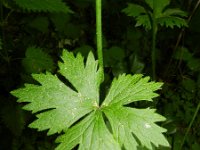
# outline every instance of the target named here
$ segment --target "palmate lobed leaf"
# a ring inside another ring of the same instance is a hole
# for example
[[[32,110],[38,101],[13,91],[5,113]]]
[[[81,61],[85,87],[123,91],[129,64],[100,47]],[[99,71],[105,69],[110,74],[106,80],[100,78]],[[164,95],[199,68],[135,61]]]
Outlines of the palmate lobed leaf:
[[[59,150],[70,150],[79,144],[79,150],[103,150],[108,149],[119,150],[123,147],[128,150],[138,149],[136,147],[145,147],[152,150],[151,144],[157,145],[170,146],[162,134],[165,130],[154,123],[165,120],[165,118],[157,114],[154,109],[140,109],[125,107],[124,105],[137,101],[145,100],[152,101],[153,98],[159,95],[154,92],[162,87],[162,83],[149,82],[149,77],[142,78],[142,75],[126,75],[124,74],[113,80],[110,90],[101,106],[99,106],[99,88],[102,74],[98,68],[98,63],[94,58],[93,54],[90,52],[85,64],[84,59],[79,53],[76,57],[71,53],[64,50],[62,57],[63,62],[59,62],[60,74],[68,80],[72,84],[73,88],[64,83],[57,76],[50,73],[33,75],[33,78],[41,85],[26,84],[24,88],[18,89],[12,92],[12,94],[19,98],[17,102],[29,102],[23,108],[37,114],[37,120],[30,124],[30,127],[39,129],[40,131],[47,130],[49,135],[63,131],[66,132],[55,140],[60,143],[56,149]],[[111,128],[107,127],[110,123]]]
[[[155,113],[155,110],[151,109],[144,109],[126,108],[117,106],[114,106],[106,108],[105,107],[104,111],[106,115],[107,116],[112,128],[114,137],[119,142],[122,147],[123,144],[126,149],[137,150],[138,147],[142,145],[144,147],[151,149],[152,147],[151,143],[158,147],[160,145],[169,146],[169,145],[165,138],[161,133],[165,132],[166,130],[156,125],[155,122],[159,121],[163,121],[166,119],[165,118]],[[137,142],[137,139],[139,139],[140,143]],[[138,138],[134,138],[134,137],[134,136]]]
[[[149,5],[151,9],[155,11],[155,14],[156,18],[157,18],[163,15],[162,14],[162,13],[166,6],[168,6],[170,4],[170,0],[145,0],[145,2]]]
[[[146,27],[144,28],[148,30],[151,29],[151,23],[148,15],[146,9],[145,11],[144,7],[140,6],[140,5],[128,3],[128,6],[121,11],[123,12],[128,16],[136,18],[136,25],[135,25],[136,27],[141,26]]]
[[[143,26],[146,30],[150,30],[152,26],[151,25],[151,24],[148,14],[143,14],[145,15],[141,15],[136,18],[136,22],[137,20],[135,27]]]
[[[175,26],[179,28],[184,27],[188,27],[188,24],[186,20],[182,18],[174,16],[166,16],[168,17],[163,17],[158,19],[158,23],[162,26],[171,27],[169,28],[174,28]]]
[[[136,27],[141,26],[145,27],[146,30],[150,30],[152,28],[151,21],[154,12],[155,14],[155,18],[158,24],[162,26],[174,28],[175,26],[180,28],[181,27],[188,27],[188,24],[184,17],[187,17],[187,13],[177,8],[171,8],[173,9],[167,8],[166,10],[166,7],[170,4],[170,0],[145,0],[145,1],[149,6],[151,8],[150,10],[142,6],[135,4],[133,4],[129,3],[127,7],[121,11],[123,12],[128,16],[134,17],[136,20]]]
[[[124,9],[121,11],[124,12],[126,15],[127,13],[127,17],[128,16],[136,17],[142,14],[145,14],[146,12],[144,8],[145,7],[140,6],[140,5],[128,3],[128,6]]]

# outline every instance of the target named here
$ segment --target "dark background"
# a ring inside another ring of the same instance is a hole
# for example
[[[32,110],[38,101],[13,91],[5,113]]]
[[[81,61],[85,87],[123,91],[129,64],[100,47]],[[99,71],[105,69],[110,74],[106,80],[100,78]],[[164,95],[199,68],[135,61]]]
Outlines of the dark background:
[[[0,7],[1,11],[0,22],[0,118],[0,150],[49,150],[54,149],[56,145],[54,142],[56,135],[47,137],[45,132],[41,132],[28,128],[28,124],[36,118],[28,112],[21,109],[23,105],[16,102],[16,98],[10,95],[10,91],[20,87],[25,83],[34,83],[31,77],[31,73],[40,73],[47,70],[53,73],[57,71],[57,64],[63,48],[67,49],[75,53],[80,52],[85,56],[91,50],[96,54],[96,47],[95,6],[95,2],[90,0],[65,0],[66,4],[74,13],[63,13],[44,11],[38,11],[22,9],[14,0],[0,0]],[[168,120],[160,125],[168,129],[166,136],[174,150],[178,149],[185,133],[194,115],[197,106],[200,102],[200,20],[200,7],[193,13],[199,0],[187,1],[189,0],[173,0],[169,6],[173,8],[179,8],[189,13],[187,19],[191,17],[188,28],[172,28],[160,27],[158,32],[156,44],[157,51],[156,58],[156,69],[157,81],[164,82],[163,90],[159,91],[160,97],[149,105],[156,108]],[[148,77],[152,75],[151,57],[152,35],[150,30],[146,30],[142,27],[135,27],[135,19],[121,12],[126,7],[128,2],[140,4],[141,0],[103,0],[103,42],[105,73],[105,81],[102,87],[102,91],[107,91],[113,78],[122,73],[141,73]],[[187,137],[184,149],[196,150],[200,150],[200,119],[199,112]],[[134,106],[137,107],[144,107],[148,104],[143,103]],[[34,53],[29,49],[38,49]],[[48,53],[48,58],[42,56]],[[181,38],[178,37],[181,33]],[[106,92],[101,95],[105,95]]]

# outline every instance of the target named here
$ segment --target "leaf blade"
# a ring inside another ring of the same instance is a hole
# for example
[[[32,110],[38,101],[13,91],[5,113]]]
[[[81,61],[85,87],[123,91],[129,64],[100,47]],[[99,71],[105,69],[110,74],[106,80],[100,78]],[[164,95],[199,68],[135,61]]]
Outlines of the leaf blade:
[[[56,150],[62,150],[64,149],[69,150],[76,146],[76,144],[80,144],[78,149],[83,150],[91,150],[96,149],[100,150],[111,149],[120,150],[120,146],[118,144],[113,138],[111,134],[108,130],[105,124],[103,119],[102,112],[98,111],[92,113],[83,120],[81,122],[70,129],[63,135],[57,139],[57,142],[61,142],[61,143],[57,148]],[[69,139],[71,139],[75,140],[70,142],[74,143],[72,142],[76,141],[75,144],[69,146],[67,141],[71,140]],[[79,137],[77,137],[75,136],[79,133]],[[82,134],[80,134],[81,131]]]
[[[94,105],[98,105],[99,101],[99,89],[101,77],[101,73],[99,69],[98,68],[98,64],[94,57],[92,53],[89,53],[86,64],[86,67],[84,64],[84,58],[79,54],[75,57],[72,53],[65,51],[63,51],[62,59],[64,63],[61,63],[60,61],[59,66],[60,70],[59,71],[64,77],[70,81],[79,93],[81,97],[84,97],[93,100]],[[90,75],[89,79],[88,76],[88,75]]]
[[[165,146],[169,146],[169,144],[162,134],[162,133],[166,131],[166,130],[156,125],[155,122],[162,121],[166,120],[165,119],[165,118],[155,113],[155,110],[151,109],[145,109],[125,108],[120,107],[116,106],[104,108],[104,112],[108,118],[111,124],[114,136],[118,140],[121,145],[124,145],[127,150],[132,149],[137,149],[138,146],[143,146],[147,148],[152,149],[151,144],[152,143],[156,146],[162,145]],[[131,134],[133,134],[138,138],[136,138]]]
[[[148,84],[149,78],[149,77],[142,78],[142,76],[141,74],[133,75],[135,76],[127,75],[123,74],[113,81],[109,92],[105,99],[105,100],[102,105],[107,106],[107,105],[111,105],[117,103],[119,104],[117,105],[123,105],[131,103],[131,102],[143,100],[152,101],[152,98],[156,97],[159,95],[153,92],[161,88],[162,84],[163,83],[159,83],[149,82]]]

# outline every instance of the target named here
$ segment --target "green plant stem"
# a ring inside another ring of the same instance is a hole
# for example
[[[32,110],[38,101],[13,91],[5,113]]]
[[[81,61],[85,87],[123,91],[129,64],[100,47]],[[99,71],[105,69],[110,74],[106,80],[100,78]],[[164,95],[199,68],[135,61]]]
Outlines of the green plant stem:
[[[102,69],[103,69],[103,59],[102,44],[102,11],[101,4],[101,0],[96,0],[96,29],[97,45],[97,49],[99,64]]]
[[[188,127],[183,139],[181,144],[180,149],[181,150],[185,142],[186,138],[187,137],[190,130],[192,126],[197,115],[200,108],[200,102],[199,102],[194,114],[192,119]]]
[[[156,42],[157,28],[156,14],[155,10],[156,6],[155,7],[156,3],[154,1],[153,4],[153,9],[154,7],[153,11],[152,24],[152,50],[151,54],[152,66],[152,70],[153,80],[156,80]]]

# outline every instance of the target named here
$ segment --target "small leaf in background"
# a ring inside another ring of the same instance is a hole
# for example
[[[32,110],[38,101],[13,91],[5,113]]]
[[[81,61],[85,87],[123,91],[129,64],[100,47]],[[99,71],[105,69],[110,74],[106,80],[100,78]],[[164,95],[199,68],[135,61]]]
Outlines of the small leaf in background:
[[[168,5],[170,4],[170,0],[162,0],[162,2],[159,1],[161,0],[145,0],[147,3],[147,1],[151,1],[151,6],[153,7],[150,7],[154,10],[152,11],[155,11],[155,16],[156,18],[160,18],[163,14],[163,12]]]
[[[67,13],[72,12],[67,5],[63,2],[61,1],[63,0],[49,0],[51,1],[47,0],[41,0],[43,1],[37,0],[33,0],[29,1],[25,0],[15,0],[16,4],[20,7],[25,10],[36,12],[60,12]]]
[[[189,78],[185,78],[187,79],[183,79],[182,84],[182,86],[185,87],[183,88],[189,92],[194,93],[195,93],[196,89],[196,82],[193,80]]]
[[[90,51],[94,52],[94,51],[93,47],[92,47],[88,45],[83,45],[79,47],[74,50],[75,53],[80,53],[85,57],[87,57]]]
[[[193,56],[191,52],[190,53],[188,49],[184,47],[179,47],[181,48],[178,48],[173,57],[174,58],[180,60],[188,61],[192,59]]]
[[[107,53],[109,56],[111,61],[111,58],[118,61],[123,59],[125,56],[125,51],[121,48],[117,46],[115,46],[111,47],[109,50],[108,48],[108,53]]]
[[[128,16],[134,17],[136,20],[136,27],[141,26],[143,26],[146,30],[150,30],[152,27],[151,23],[151,19],[153,19],[153,13],[155,14],[155,18],[157,22],[157,24],[159,24],[162,26],[174,28],[174,26],[179,27],[188,27],[188,24],[184,17],[187,17],[187,13],[177,8],[173,8],[173,9],[170,8],[166,9],[166,7],[170,4],[170,0],[162,0],[162,2],[161,2],[158,0],[145,0],[146,3],[150,6],[151,10],[142,6],[135,4],[131,4],[129,3],[127,7],[121,11],[123,12]],[[153,5],[153,2],[155,2],[155,5]]]
[[[74,24],[70,23],[69,23],[65,26],[64,30],[64,34],[68,37],[72,39],[75,39],[80,37],[81,35],[81,26],[79,25]]]
[[[126,70],[124,63],[125,53],[124,49],[121,48],[117,46],[114,46],[110,48],[106,50],[105,50],[103,54],[104,54],[104,62],[106,67],[111,67],[112,69],[112,73],[115,75],[113,76],[117,76],[122,73]]]
[[[61,33],[64,31],[65,31],[65,29],[67,24],[70,20],[70,15],[69,14],[61,13],[52,13],[50,16],[50,18],[53,23],[55,27],[55,30]]]
[[[22,60],[22,64],[24,68],[27,73],[39,73],[43,71],[53,71],[55,67],[54,64],[53,59],[46,53],[40,48],[33,47],[29,47],[29,49],[28,47],[25,54],[25,58]]]
[[[173,57],[176,59],[180,60],[184,60],[187,64],[187,67],[193,71],[199,71],[200,69],[200,59],[195,58],[191,52],[189,52],[189,50],[187,48],[183,47],[184,48],[179,48],[176,52]]]
[[[137,17],[142,14],[145,14],[146,13],[146,9],[145,11],[144,7],[140,6],[141,5],[133,4],[129,3],[127,7],[128,8],[126,8],[121,11],[125,13],[126,15],[127,13],[127,16]]]
[[[0,113],[0,117],[1,117],[3,122],[12,133],[14,136],[19,137],[21,136],[22,132],[25,127],[26,123],[26,119],[24,111],[20,108],[20,106],[14,104],[14,103],[7,101],[5,101],[0,104],[3,105],[3,107],[1,107]]]
[[[159,145],[170,146],[163,134],[166,130],[154,123],[164,121],[164,117],[156,113],[154,109],[145,108],[141,109],[132,108],[124,106],[133,102],[140,101],[150,101],[159,95],[155,91],[161,88],[162,83],[149,82],[150,77],[145,77],[143,78],[141,74],[133,75],[121,75],[113,80],[109,91],[101,106],[99,103],[99,92],[101,80],[101,72],[98,68],[98,63],[91,52],[88,55],[86,62],[84,64],[84,59],[79,53],[75,56],[71,53],[65,50],[64,49],[62,57],[62,62],[59,62],[59,73],[72,84],[70,85],[65,83],[55,75],[50,73],[42,74],[34,74],[33,77],[40,85],[29,84],[25,84],[25,87],[11,92],[14,96],[19,97],[18,102],[23,102],[27,103],[24,107],[25,110],[33,111],[31,113],[39,113],[36,115],[37,119],[29,125],[32,128],[37,128],[39,131],[48,130],[48,135],[64,132],[63,135],[59,136],[56,141],[60,143],[56,149],[59,150],[70,150],[77,146],[83,150],[119,150],[123,147],[128,150],[135,150],[139,147],[141,147],[153,150],[152,144],[158,147]],[[111,125],[111,132],[107,124]],[[116,56],[123,53],[118,52]],[[105,119],[110,122],[105,123]],[[110,50],[117,50],[115,48]]]
[[[123,49],[117,46],[114,46],[110,48],[106,50],[105,50],[103,54],[104,54],[105,64],[107,66],[115,66],[118,62],[123,60],[125,56],[125,53]]]
[[[47,17],[44,17],[40,16],[35,18],[29,23],[29,24],[30,27],[34,28],[43,33],[47,33],[48,31],[49,22]]]
[[[192,58],[192,59],[188,61],[187,66],[193,71],[200,71],[200,59],[194,58]]]
[[[200,148],[200,144],[195,142],[192,146],[192,150],[199,150]]]
[[[149,19],[149,16],[146,14],[142,15],[141,15],[136,18],[137,23],[136,23],[135,27],[143,26],[146,30],[150,30],[152,28],[151,23]]]
[[[177,26],[179,28],[184,27],[188,27],[188,25],[186,21],[184,21],[186,20],[175,16],[165,16],[167,17],[162,17],[158,19],[158,23],[162,26],[173,28],[175,27],[173,26]]]
[[[131,70],[133,74],[139,73],[143,73],[142,72],[145,66],[145,64],[138,59],[137,55],[136,55],[133,60],[132,66]]]
[[[127,7],[121,11],[123,12],[128,16],[135,17],[137,22],[136,23],[135,27],[136,25],[136,27],[141,26],[146,27],[144,28],[148,30],[151,29],[151,25],[149,17],[145,9],[143,8],[145,7],[139,6],[141,5],[133,4],[129,3]]]

